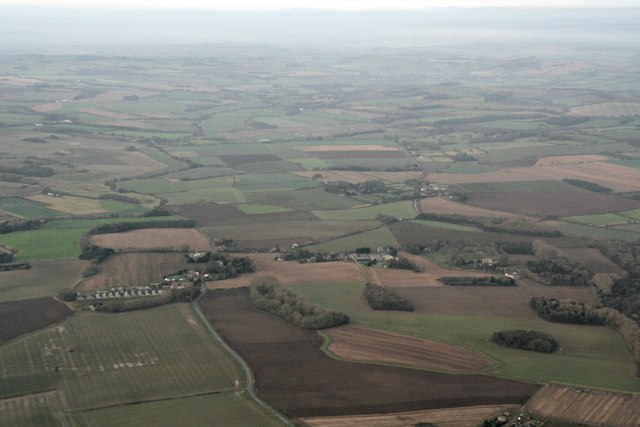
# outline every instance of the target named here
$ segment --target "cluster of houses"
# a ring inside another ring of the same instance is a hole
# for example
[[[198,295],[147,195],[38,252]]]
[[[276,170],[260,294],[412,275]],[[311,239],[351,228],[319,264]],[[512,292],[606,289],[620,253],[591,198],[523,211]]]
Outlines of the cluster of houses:
[[[192,270],[187,270],[176,274],[164,277],[162,282],[158,283],[152,283],[146,286],[124,287],[123,286],[91,291],[80,291],[76,292],[76,299],[81,301],[90,300],[119,299],[146,297],[153,297],[162,295],[165,291],[169,291],[175,289],[182,289],[199,284],[203,276],[198,271]],[[205,273],[204,278],[206,279],[208,275]]]

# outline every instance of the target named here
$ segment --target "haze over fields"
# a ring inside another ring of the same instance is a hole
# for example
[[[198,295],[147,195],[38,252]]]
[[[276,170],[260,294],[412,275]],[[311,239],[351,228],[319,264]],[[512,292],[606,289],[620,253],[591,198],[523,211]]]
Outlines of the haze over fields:
[[[0,1],[0,426],[439,426],[592,426],[637,427],[640,413],[640,10],[634,1],[395,1],[136,1]]]

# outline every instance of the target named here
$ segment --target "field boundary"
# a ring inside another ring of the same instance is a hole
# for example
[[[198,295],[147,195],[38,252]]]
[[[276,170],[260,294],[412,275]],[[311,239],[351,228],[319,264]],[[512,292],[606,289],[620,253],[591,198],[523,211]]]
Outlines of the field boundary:
[[[248,394],[259,406],[263,408],[271,415],[280,421],[285,425],[293,427],[294,425],[278,411],[259,398],[255,393],[255,378],[253,372],[247,363],[224,341],[207,320],[199,305],[199,300],[203,297],[207,290],[204,281],[201,284],[201,292],[197,299],[192,302],[192,305],[196,313],[207,329],[215,339],[240,365],[245,374],[245,380],[246,384],[245,388]]]

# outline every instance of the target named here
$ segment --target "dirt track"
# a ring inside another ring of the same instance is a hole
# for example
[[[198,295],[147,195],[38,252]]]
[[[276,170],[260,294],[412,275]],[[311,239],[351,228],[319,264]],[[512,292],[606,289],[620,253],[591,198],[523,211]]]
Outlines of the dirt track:
[[[319,350],[323,340],[315,332],[302,330],[290,325],[273,315],[254,309],[250,302],[247,288],[226,290],[222,289],[207,292],[200,304],[212,325],[252,368],[255,374],[258,396],[290,417],[297,417],[384,413],[477,405],[521,403],[540,387],[533,384],[478,375],[452,375],[393,367],[342,362],[331,358]]]

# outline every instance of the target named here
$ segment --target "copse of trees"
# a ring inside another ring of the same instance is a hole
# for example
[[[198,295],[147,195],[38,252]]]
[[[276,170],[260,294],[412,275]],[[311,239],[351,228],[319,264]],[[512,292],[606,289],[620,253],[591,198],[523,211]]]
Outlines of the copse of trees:
[[[222,280],[236,277],[240,274],[254,272],[252,259],[245,257],[230,257],[220,253],[210,253],[209,260],[204,270],[204,272],[210,275],[209,278],[212,280]]]
[[[391,260],[386,263],[387,268],[394,269],[401,269],[410,270],[415,272],[419,272],[423,270],[416,264],[416,263],[405,257],[398,257]]]
[[[559,347],[557,342],[551,335],[541,332],[533,330],[519,330],[504,330],[493,333],[491,338],[492,342],[505,347],[546,353],[550,353],[554,351]]]
[[[604,325],[606,320],[605,318],[598,310],[587,304],[573,301],[561,301],[554,298],[549,299],[542,297],[533,297],[530,301],[530,305],[539,316],[546,320],[554,322],[563,323],[594,325]]]
[[[363,295],[371,308],[374,310],[387,310],[410,311],[414,311],[414,306],[410,301],[393,291],[378,285],[367,283],[363,291]]]
[[[533,250],[537,259],[527,262],[527,267],[530,272],[536,275],[539,280],[549,285],[562,285],[581,286],[588,285],[592,277],[592,274],[583,263],[570,260],[558,249],[540,240],[533,241]]]
[[[629,242],[617,240],[610,240],[608,241],[598,241],[594,243],[595,248],[599,250],[604,255],[629,273],[630,277],[635,278],[640,278],[640,242]]]
[[[499,242],[499,248],[504,252],[511,255],[532,255],[534,254],[532,242],[524,241],[520,242]]]
[[[256,308],[272,313],[280,317],[287,322],[303,329],[318,330],[337,326],[348,323],[349,318],[346,314],[339,312],[327,310],[317,305],[310,302],[300,295],[289,289],[280,286],[274,278],[262,278],[252,284],[250,290],[251,299]]]

